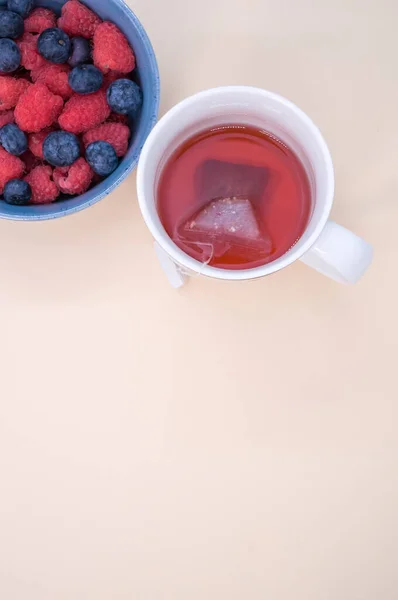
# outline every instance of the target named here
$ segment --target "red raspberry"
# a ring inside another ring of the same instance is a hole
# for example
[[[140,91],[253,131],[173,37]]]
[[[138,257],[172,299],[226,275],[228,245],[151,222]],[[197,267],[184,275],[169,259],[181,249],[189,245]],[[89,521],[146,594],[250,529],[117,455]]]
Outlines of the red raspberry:
[[[122,157],[127,153],[128,147],[128,143],[130,136],[130,128],[120,123],[106,123],[96,128],[91,130],[84,134],[83,138],[83,142],[86,148],[90,144],[96,141],[104,141],[110,143],[114,148],[118,157]]]
[[[28,145],[30,150],[35,157],[39,158],[44,160],[43,149],[43,144],[45,139],[48,135],[50,133],[55,129],[50,128],[44,130],[37,133],[33,133],[29,134],[28,139]]]
[[[58,121],[61,128],[69,132],[77,134],[83,133],[99,125],[109,117],[111,111],[106,99],[106,93],[102,89],[97,92],[89,95],[83,96],[75,94],[65,105],[64,109]]]
[[[15,107],[20,97],[26,90],[30,86],[29,82],[23,79],[17,79],[13,77],[9,76],[0,77],[0,109],[3,110],[9,109]]]
[[[1,112],[0,115],[0,128],[8,124],[13,123],[15,122],[14,111],[12,110],[7,110],[9,111]]]
[[[107,73],[111,70],[126,74],[131,72],[135,67],[135,57],[127,39],[117,26],[109,22],[103,22],[96,28],[94,36],[94,48],[93,53],[94,63],[103,73]]]
[[[28,88],[20,98],[15,109],[15,119],[17,124],[23,131],[31,133],[38,132],[54,123],[62,111],[63,105],[63,101],[60,96],[52,94],[44,84],[40,83],[35,83]]]
[[[31,77],[33,82],[37,82],[45,84],[51,92],[62,97],[63,99],[67,100],[73,95],[73,91],[68,82],[68,76],[71,68],[65,64],[51,64],[49,63],[38,69],[31,71]]]
[[[28,150],[21,156],[21,160],[24,162],[25,166],[25,171],[28,175],[33,169],[41,164],[41,161],[35,156],[34,156],[30,150]]]
[[[32,34],[26,31],[23,36],[19,39],[17,43],[21,52],[21,64],[26,70],[39,69],[44,65],[49,63],[39,54],[37,48],[37,44],[38,36]]]
[[[69,0],[62,8],[62,16],[58,20],[58,27],[64,30],[69,36],[80,36],[88,39],[92,38],[97,27],[102,21],[95,13],[77,0]]]
[[[39,34],[48,28],[56,27],[57,22],[57,18],[56,14],[52,11],[45,8],[40,7],[33,10],[24,22],[26,32],[35,33]]]
[[[3,193],[4,187],[6,183],[12,179],[17,178],[21,178],[24,172],[25,166],[22,160],[15,156],[10,154],[0,146],[0,193]]]
[[[52,179],[53,173],[51,166],[36,166],[25,179],[30,185],[32,189],[32,195],[31,202],[35,204],[43,204],[52,202],[59,196],[59,191],[56,185]]]
[[[69,167],[61,168],[56,168],[54,171],[53,177],[56,184],[62,193],[73,195],[77,194],[81,194],[87,191],[90,186],[94,173],[84,158],[79,158],[74,164]]]

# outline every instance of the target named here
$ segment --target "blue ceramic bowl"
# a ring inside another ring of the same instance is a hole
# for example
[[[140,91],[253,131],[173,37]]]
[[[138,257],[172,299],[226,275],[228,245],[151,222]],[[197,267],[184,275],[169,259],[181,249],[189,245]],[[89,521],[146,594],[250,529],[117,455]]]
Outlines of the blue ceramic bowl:
[[[158,68],[154,52],[148,37],[142,25],[128,6],[121,0],[81,0],[103,19],[115,23],[124,33],[128,39],[135,53],[137,64],[135,71],[135,78],[143,90],[143,106],[139,117],[131,124],[132,136],[128,153],[120,163],[116,171],[110,176],[84,194],[77,197],[63,196],[54,203],[45,205],[12,206],[0,199],[0,217],[17,220],[43,220],[61,217],[84,209],[94,204],[114,190],[136,166],[142,148],[149,134],[157,119],[158,114],[160,91],[160,84]],[[59,14],[66,0],[36,0],[36,5],[50,8]]]

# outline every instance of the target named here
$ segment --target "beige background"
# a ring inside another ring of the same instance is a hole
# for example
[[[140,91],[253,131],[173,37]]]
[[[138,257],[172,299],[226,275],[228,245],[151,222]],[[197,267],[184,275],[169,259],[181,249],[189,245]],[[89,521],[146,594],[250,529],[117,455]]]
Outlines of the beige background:
[[[158,55],[163,85],[161,113],[189,94],[219,84],[238,83],[262,86],[291,98],[314,118],[330,144],[337,171],[337,194],[333,217],[374,243],[377,258],[369,274],[354,288],[341,287],[299,264],[276,276],[249,284],[223,284],[198,278],[179,293],[170,289],[154,258],[151,240],[138,211],[133,175],[114,194],[86,212],[55,222],[32,224],[0,222],[1,331],[0,444],[0,599],[8,600],[396,600],[398,596],[397,344],[398,180],[398,53],[396,0],[246,0],[246,9],[242,0],[134,0],[134,8],[149,32]]]

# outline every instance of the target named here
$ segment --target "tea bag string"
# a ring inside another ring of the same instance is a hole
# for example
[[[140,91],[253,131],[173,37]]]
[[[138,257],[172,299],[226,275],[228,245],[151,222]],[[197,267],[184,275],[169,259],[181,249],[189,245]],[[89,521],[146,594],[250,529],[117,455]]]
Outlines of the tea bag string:
[[[201,263],[201,267],[195,272],[186,270],[180,267],[180,271],[184,274],[192,278],[196,278],[203,275],[203,269],[208,266],[211,262],[214,256],[214,244],[205,242],[191,242],[191,243],[201,247],[206,246],[211,249],[211,254],[209,258],[205,261]]]

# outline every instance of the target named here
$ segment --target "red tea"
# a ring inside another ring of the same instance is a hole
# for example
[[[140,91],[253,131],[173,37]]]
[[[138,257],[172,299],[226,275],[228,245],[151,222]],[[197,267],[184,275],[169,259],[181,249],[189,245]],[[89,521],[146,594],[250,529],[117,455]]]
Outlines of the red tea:
[[[294,152],[282,142],[267,132],[247,126],[229,125],[203,131],[187,141],[174,152],[165,165],[160,178],[157,191],[157,203],[160,219],[168,234],[181,250],[197,260],[215,267],[229,269],[247,269],[264,265],[282,256],[300,239],[309,221],[311,210],[310,184],[305,169]]]

